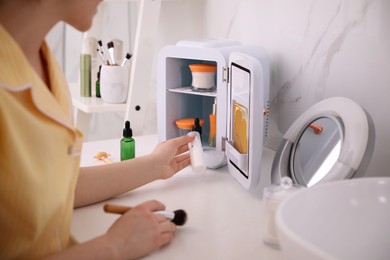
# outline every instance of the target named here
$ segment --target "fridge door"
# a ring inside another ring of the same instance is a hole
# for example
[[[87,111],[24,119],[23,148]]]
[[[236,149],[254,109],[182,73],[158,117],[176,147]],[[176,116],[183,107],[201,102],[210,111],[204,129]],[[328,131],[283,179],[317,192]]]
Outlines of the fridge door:
[[[235,52],[230,55],[229,62],[229,77],[228,98],[227,121],[227,133],[226,152],[228,168],[232,176],[246,189],[251,189],[259,183],[263,148],[263,143],[265,138],[266,122],[264,111],[267,107],[268,103],[268,87],[267,68],[268,64],[261,64],[267,62],[239,52]]]

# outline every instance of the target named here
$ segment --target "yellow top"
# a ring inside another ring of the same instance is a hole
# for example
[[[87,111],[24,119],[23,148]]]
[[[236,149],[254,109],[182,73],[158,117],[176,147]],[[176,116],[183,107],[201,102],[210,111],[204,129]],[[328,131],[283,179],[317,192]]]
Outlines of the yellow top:
[[[0,24],[0,146],[1,150],[0,169],[0,259],[9,258],[35,258],[59,251],[69,246],[72,241],[69,234],[73,208],[74,192],[79,170],[79,164],[82,141],[82,135],[73,127],[72,106],[68,88],[62,72],[53,55],[44,42],[41,48],[44,57],[47,62],[51,91],[36,73],[18,45]]]

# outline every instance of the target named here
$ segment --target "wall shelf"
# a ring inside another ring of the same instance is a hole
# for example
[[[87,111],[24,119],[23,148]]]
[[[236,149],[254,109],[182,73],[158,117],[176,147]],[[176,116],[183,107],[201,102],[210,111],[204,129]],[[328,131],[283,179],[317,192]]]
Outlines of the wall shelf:
[[[71,91],[72,95],[72,101],[74,108],[86,113],[109,112],[121,111],[125,111],[126,107],[126,103],[116,104],[111,104],[103,102],[104,101],[100,98],[94,97],[81,97],[79,91],[79,83],[71,83],[70,86]]]

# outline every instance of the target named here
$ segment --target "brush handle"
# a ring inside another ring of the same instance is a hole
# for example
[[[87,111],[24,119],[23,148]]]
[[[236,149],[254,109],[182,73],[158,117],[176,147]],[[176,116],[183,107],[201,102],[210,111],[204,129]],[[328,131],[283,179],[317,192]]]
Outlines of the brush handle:
[[[105,204],[103,208],[106,213],[123,214],[128,211],[132,209],[132,207],[128,207],[124,206],[109,204]]]
[[[132,207],[129,207],[111,204],[105,204],[103,208],[105,212],[110,213],[119,214],[123,214],[132,209]],[[162,215],[171,220],[174,218],[175,214],[174,212],[168,211],[155,211],[154,214],[158,214]]]

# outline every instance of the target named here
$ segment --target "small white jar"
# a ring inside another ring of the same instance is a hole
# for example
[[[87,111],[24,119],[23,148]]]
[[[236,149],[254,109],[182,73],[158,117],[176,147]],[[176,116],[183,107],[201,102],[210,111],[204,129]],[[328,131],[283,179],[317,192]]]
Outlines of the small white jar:
[[[263,239],[264,243],[276,249],[280,249],[279,239],[277,234],[276,221],[276,213],[280,203],[293,193],[304,186],[294,185],[291,179],[285,176],[286,177],[282,177],[280,185],[273,185],[264,188],[263,194],[264,212],[265,213]]]
[[[212,64],[190,64],[189,66],[192,73],[192,86],[194,90],[205,91],[211,91],[215,86],[215,78],[217,66]]]
[[[101,69],[100,78],[100,92],[102,100],[106,103],[122,103],[126,102],[129,86],[129,70],[128,66],[103,65]]]

